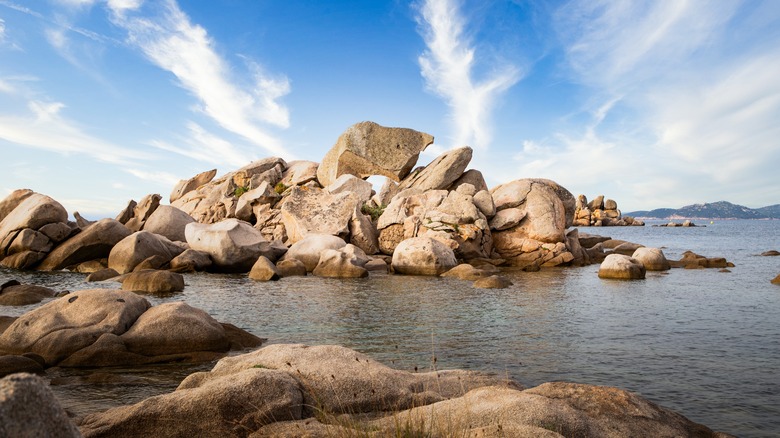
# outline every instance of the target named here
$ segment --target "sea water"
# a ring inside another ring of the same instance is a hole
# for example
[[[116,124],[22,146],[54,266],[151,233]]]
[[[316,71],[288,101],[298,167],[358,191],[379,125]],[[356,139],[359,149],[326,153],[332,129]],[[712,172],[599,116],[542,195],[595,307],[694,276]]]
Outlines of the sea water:
[[[292,276],[277,282],[255,282],[241,275],[187,274],[185,292],[163,297],[147,296],[153,304],[182,300],[209,313],[219,321],[232,323],[274,343],[338,344],[359,350],[390,366],[408,371],[456,368],[487,371],[515,379],[528,388],[553,379],[628,389],[713,429],[745,437],[776,436],[780,429],[780,287],[769,282],[780,273],[780,257],[759,257],[763,251],[780,248],[780,221],[737,221],[705,221],[706,227],[682,228],[646,227],[581,228],[581,232],[605,235],[663,249],[669,259],[679,259],[687,249],[709,257],[725,257],[736,265],[729,274],[715,269],[690,270],[676,269],[663,273],[648,273],[646,280],[630,281],[601,280],[597,277],[598,265],[576,268],[552,268],[533,273],[506,271],[514,286],[496,290],[475,289],[470,282],[447,278],[413,277],[372,273],[369,279],[342,280]],[[53,369],[46,371],[56,395],[72,415],[82,415],[170,391],[190,372],[209,369],[213,364],[83,370]],[[83,273],[25,273],[0,269],[0,283],[12,279],[70,291],[99,287],[119,288],[118,283],[85,283]],[[0,307],[0,315],[18,315],[38,306]]]

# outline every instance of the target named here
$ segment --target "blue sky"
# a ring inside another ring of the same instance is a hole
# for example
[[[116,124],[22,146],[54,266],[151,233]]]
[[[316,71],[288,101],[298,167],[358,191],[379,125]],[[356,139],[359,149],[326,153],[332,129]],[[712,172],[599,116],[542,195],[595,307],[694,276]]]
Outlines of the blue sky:
[[[426,131],[437,139],[419,159],[423,165],[445,150],[469,144],[476,151],[471,166],[484,172],[490,186],[518,178],[541,177],[556,180],[575,194],[613,197],[625,211],[725,200],[754,207],[780,203],[780,1],[506,1],[434,0],[406,1],[127,0],[0,0],[0,196],[23,186],[54,197],[68,209],[92,218],[114,216],[128,201],[152,192],[168,196],[175,182],[216,166],[220,175],[264,156],[319,161],[346,127],[363,120]]]

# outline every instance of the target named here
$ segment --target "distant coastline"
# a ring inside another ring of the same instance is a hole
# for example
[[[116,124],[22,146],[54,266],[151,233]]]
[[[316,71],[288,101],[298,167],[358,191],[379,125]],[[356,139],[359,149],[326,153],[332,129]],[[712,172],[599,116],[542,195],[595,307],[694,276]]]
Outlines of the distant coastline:
[[[666,208],[661,208],[647,211],[643,210],[623,213],[625,215],[644,220],[661,219],[677,220],[681,219],[710,220],[714,219],[721,220],[732,220],[745,219],[768,220],[780,219],[780,204],[754,209],[725,201],[721,201],[713,203],[695,204],[682,207],[678,209]]]

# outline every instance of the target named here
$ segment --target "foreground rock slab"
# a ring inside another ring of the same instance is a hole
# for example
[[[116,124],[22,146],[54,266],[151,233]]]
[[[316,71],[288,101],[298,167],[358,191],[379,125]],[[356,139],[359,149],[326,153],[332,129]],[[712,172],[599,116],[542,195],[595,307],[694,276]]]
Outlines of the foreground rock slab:
[[[667,436],[726,437],[627,391],[616,388],[560,382],[548,383],[525,390],[517,383],[482,373],[458,370],[413,373],[389,368],[354,350],[334,345],[313,346],[276,344],[245,354],[221,359],[211,371],[192,374],[186,378],[174,392],[150,398],[134,405],[120,407],[83,417],[79,429],[87,437],[132,436],[180,437],[193,435],[260,436],[437,436],[522,437],[650,437]]]

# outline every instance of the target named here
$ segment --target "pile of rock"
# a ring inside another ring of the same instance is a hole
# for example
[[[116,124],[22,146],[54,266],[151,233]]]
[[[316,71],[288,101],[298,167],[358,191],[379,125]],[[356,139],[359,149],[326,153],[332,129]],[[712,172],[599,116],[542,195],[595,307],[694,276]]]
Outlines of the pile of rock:
[[[629,216],[623,216],[617,206],[617,202],[611,199],[605,199],[603,195],[599,195],[589,202],[584,194],[580,194],[577,198],[576,202],[574,222],[574,226],[586,227],[589,226],[645,226],[644,222]]]
[[[652,226],[656,227],[698,227],[701,225],[697,225],[690,220],[685,220],[682,222],[677,222],[671,221],[665,224],[658,224]]]
[[[467,169],[472,156],[472,148],[464,147],[446,152],[426,166],[414,168],[421,151],[434,141],[431,135],[404,128],[389,128],[365,121],[346,129],[320,164],[306,161],[287,162],[275,157],[258,160],[218,178],[214,169],[179,182],[168,197],[172,205],[161,205],[161,195],[151,193],[137,202],[131,200],[116,218],[90,222],[77,216],[81,225],[67,222],[67,213],[55,200],[28,190],[17,191],[0,203],[1,264],[23,269],[56,270],[69,269],[94,275],[92,279],[103,279],[142,270],[249,272],[262,256],[278,270],[277,262],[294,263],[295,257],[284,253],[310,236],[331,236],[342,244],[325,248],[346,253],[329,253],[319,270],[320,253],[315,253],[316,260],[303,263],[309,272],[325,276],[363,277],[370,268],[408,274],[437,275],[462,262],[483,261],[534,270],[541,267],[590,263],[593,259],[579,246],[576,229],[567,233],[577,215],[576,201],[569,191],[552,181],[539,179],[518,179],[489,190],[480,171]],[[363,177],[382,174],[389,179],[377,194]],[[253,277],[275,279],[284,275],[263,273]],[[174,277],[161,291],[176,290]]]

